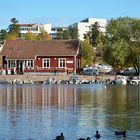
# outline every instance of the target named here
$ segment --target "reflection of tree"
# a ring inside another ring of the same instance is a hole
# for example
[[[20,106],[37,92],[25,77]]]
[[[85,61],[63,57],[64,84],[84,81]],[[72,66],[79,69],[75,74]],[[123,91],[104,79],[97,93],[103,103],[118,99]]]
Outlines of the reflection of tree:
[[[136,91],[135,87],[129,86],[117,86],[110,90],[108,94],[108,98],[107,105],[109,102],[109,110],[107,110],[108,113],[106,114],[110,114],[109,117],[106,118],[106,124],[113,128],[114,129],[125,129],[129,130],[136,129],[134,130],[140,129],[140,123],[136,123],[139,122],[139,118],[137,114],[138,112],[138,108],[140,108],[140,106],[138,104],[137,95],[133,92]]]

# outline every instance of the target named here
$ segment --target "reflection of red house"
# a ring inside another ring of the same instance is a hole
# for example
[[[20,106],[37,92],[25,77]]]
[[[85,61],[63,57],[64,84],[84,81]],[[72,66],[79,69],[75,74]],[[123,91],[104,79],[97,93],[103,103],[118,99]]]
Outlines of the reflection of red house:
[[[79,72],[80,68],[81,49],[81,45],[79,41],[77,40],[70,40],[64,41],[60,40],[46,41],[33,41],[18,40],[14,41],[6,41],[3,47],[1,52],[2,62],[1,68],[6,69],[11,69],[17,72],[18,73],[26,73],[33,74],[31,73],[48,74],[53,73],[57,74],[64,73]]]

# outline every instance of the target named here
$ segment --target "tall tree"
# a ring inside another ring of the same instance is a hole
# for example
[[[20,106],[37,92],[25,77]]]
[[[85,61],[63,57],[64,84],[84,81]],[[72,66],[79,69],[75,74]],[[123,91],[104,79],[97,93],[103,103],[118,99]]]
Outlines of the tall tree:
[[[60,26],[57,30],[57,37],[56,38],[58,39],[62,39],[63,30]]]
[[[62,39],[66,40],[71,39],[70,33],[69,30],[64,30],[62,34]]]
[[[138,74],[138,71],[140,74],[140,20],[138,19],[133,19],[131,23],[131,37],[129,43],[130,48],[129,46],[129,52],[130,52],[128,56],[126,61],[128,61],[132,62],[132,63],[135,68]]]
[[[81,67],[84,67],[85,65],[92,66],[93,64],[93,59],[94,53],[92,45],[90,45],[90,41],[88,36],[86,35],[85,34],[85,39],[83,43],[82,41],[82,53],[83,51],[81,62]]]
[[[9,26],[9,33],[14,33],[19,34],[19,26],[16,24],[18,24],[18,20],[16,18],[12,18],[11,20],[11,24]]]
[[[100,32],[99,29],[99,24],[100,23],[96,22],[92,25],[90,33],[90,38],[92,46],[96,48],[98,45],[98,40]]]
[[[18,20],[16,18],[12,18],[11,21],[11,23],[8,27],[8,31],[4,29],[0,31],[0,40],[2,44],[4,40],[15,40],[20,36],[19,31],[19,27],[17,23],[18,23]]]
[[[103,47],[104,36],[102,32],[100,31],[99,27],[100,27],[98,22],[96,22],[92,25],[91,29],[88,34],[90,38],[90,42],[95,50],[96,50],[96,54],[95,52],[96,57],[98,60],[99,61],[102,59],[103,55],[103,51],[104,45]]]
[[[77,28],[73,28],[72,27],[68,28],[68,30],[70,35],[70,39],[78,39],[78,29]]]
[[[58,29],[57,38],[58,39],[65,39],[63,40],[70,39],[68,40],[73,39],[78,39],[78,30],[79,29],[75,28],[69,27],[71,28],[68,28],[64,30],[61,28]]]
[[[16,18],[12,18],[11,21],[11,23],[8,28],[9,29],[7,39],[10,40],[15,40],[20,37],[20,33],[18,24],[18,20]]]
[[[126,17],[122,17],[115,19],[111,19],[108,24],[106,30],[106,37],[105,42],[104,57],[105,61],[114,66],[114,67],[118,67],[131,66],[133,65],[136,69],[139,69],[137,53],[139,51],[140,53],[140,46],[139,48],[140,42],[140,20]]]

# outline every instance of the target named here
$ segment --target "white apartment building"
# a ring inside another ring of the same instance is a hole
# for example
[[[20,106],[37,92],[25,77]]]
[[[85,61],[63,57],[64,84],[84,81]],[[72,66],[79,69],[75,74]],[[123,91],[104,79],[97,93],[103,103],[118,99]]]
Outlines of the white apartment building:
[[[61,29],[63,33],[64,30],[67,30],[67,27],[52,27],[50,35],[51,35],[53,39],[58,39],[57,36],[57,35],[59,31],[59,29]]]
[[[84,34],[87,34],[90,30],[92,26],[95,22],[98,22],[99,26],[99,29],[104,33],[106,29],[107,21],[106,19],[92,18],[88,18],[86,19],[81,21],[73,24],[68,27],[78,28],[76,29],[78,29],[79,39],[83,41],[84,39]]]
[[[32,34],[37,34],[41,33],[41,29],[43,29],[47,32],[48,32],[49,35],[51,32],[51,24],[18,24],[20,31],[21,35],[24,35],[28,33],[29,32],[34,33]]]

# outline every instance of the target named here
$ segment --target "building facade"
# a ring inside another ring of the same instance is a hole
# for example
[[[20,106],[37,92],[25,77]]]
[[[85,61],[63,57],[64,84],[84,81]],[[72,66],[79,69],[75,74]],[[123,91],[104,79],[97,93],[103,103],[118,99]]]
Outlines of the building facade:
[[[90,30],[92,26],[95,22],[98,22],[99,26],[99,28],[104,34],[105,32],[106,27],[107,23],[107,20],[106,19],[92,18],[88,18],[86,19],[81,21],[73,24],[68,27],[77,28],[78,29],[79,39],[83,41],[84,39],[84,34],[87,34]]]
[[[79,41],[77,40],[70,40],[64,41],[60,40],[46,41],[33,41],[18,40],[14,41],[6,41],[4,44],[0,54],[1,60],[1,65],[0,63],[1,70],[10,70],[15,74],[35,74],[33,73],[40,74],[59,74],[76,73],[80,71],[80,67],[81,53],[82,55],[81,49],[81,45]]]
[[[48,32],[49,35],[51,32],[51,24],[18,24],[21,36],[23,36],[29,32],[33,33],[31,34],[36,34],[36,35],[40,33],[41,33],[41,29],[43,29],[47,32]]]

